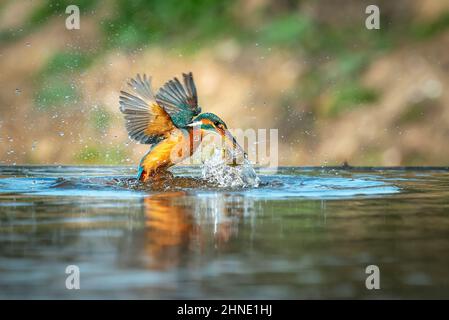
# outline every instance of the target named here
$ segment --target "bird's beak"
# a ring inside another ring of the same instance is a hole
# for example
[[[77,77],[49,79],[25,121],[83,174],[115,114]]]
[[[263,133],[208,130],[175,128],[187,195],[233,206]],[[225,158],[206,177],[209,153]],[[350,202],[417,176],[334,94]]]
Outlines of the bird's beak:
[[[247,155],[244,150],[238,143],[234,136],[231,134],[229,130],[225,129],[223,130],[219,130],[219,132],[222,136],[224,138],[226,145],[227,143],[228,148],[232,148],[232,164],[241,164],[243,159],[243,158],[247,159]]]
[[[216,128],[212,129],[207,129],[208,132],[212,132],[217,134],[223,138],[224,142],[224,146],[223,151],[223,155],[225,155],[227,150],[231,150],[232,160],[231,164],[235,165],[243,163],[244,159],[247,159],[247,155],[242,147],[238,143],[234,136],[233,136],[229,130],[222,128]],[[201,128],[202,122],[198,121],[186,125],[194,128],[198,126]],[[203,133],[204,131],[202,128],[201,130]]]

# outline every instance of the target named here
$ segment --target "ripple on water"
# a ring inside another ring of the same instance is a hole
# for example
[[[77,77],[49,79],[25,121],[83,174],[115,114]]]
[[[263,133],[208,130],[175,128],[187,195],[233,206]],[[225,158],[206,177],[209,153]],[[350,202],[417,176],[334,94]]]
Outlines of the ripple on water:
[[[382,269],[382,290],[375,293],[378,298],[449,298],[449,290],[442,285],[448,278],[448,200],[449,172],[428,172],[424,177],[417,171],[378,169],[280,168],[276,171],[256,170],[261,181],[257,187],[220,187],[203,181],[201,167],[173,167],[174,179],[142,186],[135,178],[135,167],[0,167],[0,271],[1,298],[73,298],[73,293],[65,289],[65,268],[70,264],[77,264],[83,272],[81,298],[193,298],[210,297],[216,299],[257,297],[262,299],[303,298],[372,298],[373,293],[364,289],[366,265],[376,264]],[[164,192],[179,189],[184,192]]]
[[[257,186],[251,187],[241,185],[224,187],[215,181],[204,178],[204,172],[199,172],[198,168],[179,168],[174,170],[175,177],[171,179],[158,181],[147,184],[142,184],[133,177],[128,175],[128,167],[122,170],[102,172],[96,177],[91,170],[86,178],[80,170],[75,176],[71,171],[67,172],[67,177],[62,177],[63,171],[50,170],[48,176],[43,176],[42,170],[35,176],[27,169],[28,178],[17,174],[13,177],[7,177],[0,179],[0,194],[27,194],[53,196],[73,196],[113,198],[118,197],[128,198],[142,197],[149,193],[179,190],[188,191],[192,193],[224,192],[239,193],[249,197],[269,199],[290,198],[320,198],[327,199],[376,196],[397,193],[401,190],[391,182],[375,174],[346,174],[345,176],[326,173],[306,172],[300,169],[284,172],[281,169],[278,173],[258,175]]]

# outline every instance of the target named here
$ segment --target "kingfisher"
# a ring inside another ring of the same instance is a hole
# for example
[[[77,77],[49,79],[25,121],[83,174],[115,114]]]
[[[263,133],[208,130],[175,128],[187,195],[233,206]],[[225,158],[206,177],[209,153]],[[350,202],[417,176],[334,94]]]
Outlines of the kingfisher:
[[[238,150],[246,156],[243,150],[229,131],[227,126],[223,120],[213,113],[201,113],[201,108],[198,103],[197,91],[192,73],[183,73],[183,83],[176,77],[164,84],[154,96],[150,76],[138,74],[128,82],[131,92],[121,91],[119,100],[120,110],[124,116],[129,137],[137,142],[150,145],[150,149],[142,158],[139,165],[137,179],[143,182],[154,180],[159,180],[167,175],[171,175],[166,169],[193,155],[205,135],[212,133],[220,135],[228,146]]]

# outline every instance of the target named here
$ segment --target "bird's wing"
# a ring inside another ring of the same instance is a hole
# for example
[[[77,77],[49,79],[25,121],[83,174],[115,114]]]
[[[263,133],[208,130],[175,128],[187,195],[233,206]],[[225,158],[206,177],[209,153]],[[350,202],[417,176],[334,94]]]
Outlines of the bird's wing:
[[[183,73],[183,84],[175,77],[174,79],[167,82],[160,88],[156,95],[156,102],[163,107],[165,111],[169,114],[174,124],[180,128],[184,127],[192,121],[192,118],[200,113],[201,109],[198,105],[197,93],[192,73],[186,74]]]
[[[143,78],[138,74],[136,78],[132,79],[127,83],[133,92],[129,93],[121,90],[120,101],[120,110],[124,115],[126,122],[126,128],[130,138],[144,144],[153,144],[159,142],[165,136],[175,127],[169,115],[156,101],[151,88],[151,77],[147,77],[144,73]]]

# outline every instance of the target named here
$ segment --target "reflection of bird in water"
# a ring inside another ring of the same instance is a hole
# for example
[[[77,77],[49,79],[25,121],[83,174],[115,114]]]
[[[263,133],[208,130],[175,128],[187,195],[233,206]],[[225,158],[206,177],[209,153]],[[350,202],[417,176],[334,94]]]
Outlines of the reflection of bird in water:
[[[212,250],[221,250],[231,239],[237,235],[239,222],[251,209],[242,196],[230,195],[217,195],[200,198],[189,195],[185,192],[171,192],[147,196],[144,200],[145,224],[145,237],[143,247],[146,255],[149,259],[150,268],[159,269],[181,264],[184,258],[188,259],[189,253],[194,252],[202,254]]]
[[[169,81],[154,95],[151,86],[151,78],[139,75],[128,84],[135,93],[121,92],[120,101],[120,110],[124,115],[129,136],[138,142],[151,145],[150,151],[140,161],[138,177],[140,181],[154,180],[171,175],[166,169],[192,155],[200,144],[203,137],[209,133],[218,133],[231,148],[238,149],[241,154],[245,154],[228,130],[224,121],[214,114],[210,113],[200,114],[201,110],[198,104],[197,90],[191,73],[183,75],[183,84],[176,78]]]
[[[185,192],[175,192],[153,195],[145,198],[144,203],[146,235],[145,251],[150,260],[153,267],[164,265],[168,262],[176,262],[179,258],[188,248],[192,237],[195,237],[195,229],[193,225],[193,218],[188,208],[175,203],[185,195]]]

